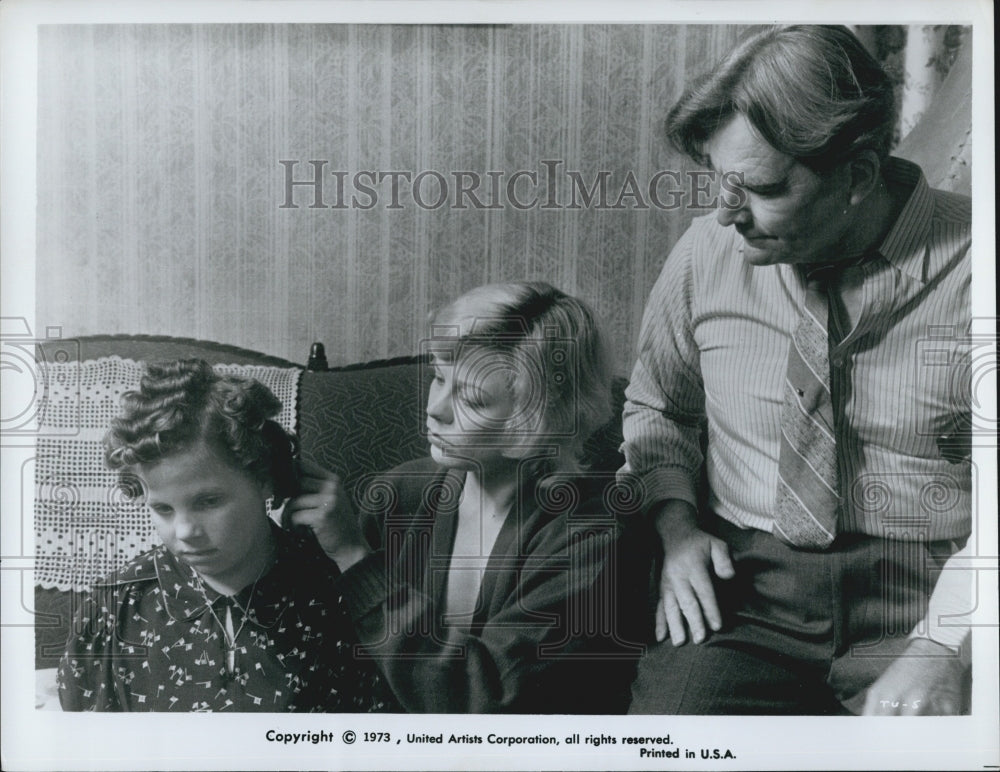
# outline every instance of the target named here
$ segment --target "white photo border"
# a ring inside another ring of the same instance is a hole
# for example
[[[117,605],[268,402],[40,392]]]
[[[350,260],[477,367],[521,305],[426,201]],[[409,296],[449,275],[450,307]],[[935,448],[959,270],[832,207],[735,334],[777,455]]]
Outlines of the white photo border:
[[[50,713],[33,710],[33,628],[10,621],[31,612],[22,605],[33,587],[31,545],[21,527],[32,511],[20,492],[20,468],[33,449],[0,443],[2,563],[2,767],[8,769],[609,769],[969,769],[1000,765],[998,742],[997,542],[996,518],[985,518],[979,567],[983,573],[973,635],[974,671],[972,716],[952,718],[807,718],[652,716],[418,716],[333,714],[305,715],[111,715]],[[422,2],[299,2],[292,0],[173,2],[56,2],[8,0],[0,4],[0,119],[0,208],[1,308],[3,317],[34,320],[35,274],[35,185],[38,30],[39,24],[294,22],[339,23],[709,23],[779,21],[970,24],[972,28],[973,100],[974,319],[996,317],[995,281],[993,12],[991,3],[962,1],[726,2]],[[640,759],[634,744],[540,746],[408,744],[407,734],[506,736],[671,736],[673,747],[695,751],[695,757]],[[979,481],[980,512],[997,513],[997,479]],[[976,447],[974,461],[979,470],[997,470],[996,447]],[[306,735],[294,744],[268,740],[269,733]],[[390,733],[390,742],[364,742],[365,733]],[[330,733],[334,740],[309,741],[318,732]]]

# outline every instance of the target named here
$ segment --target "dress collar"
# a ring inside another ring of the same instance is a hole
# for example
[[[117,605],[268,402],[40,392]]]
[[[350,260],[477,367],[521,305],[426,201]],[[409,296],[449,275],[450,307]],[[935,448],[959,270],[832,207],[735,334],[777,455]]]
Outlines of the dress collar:
[[[224,596],[205,584],[203,594],[199,588],[199,581],[191,567],[179,560],[162,545],[146,553],[130,563],[115,577],[111,584],[122,585],[145,581],[155,581],[167,615],[175,621],[189,621],[207,612],[209,604],[216,606]],[[275,624],[288,604],[288,588],[295,586],[289,579],[304,555],[293,537],[272,522],[270,526],[275,540],[275,560],[271,567],[257,582],[251,599],[250,594],[252,585],[243,588],[235,597],[240,606],[250,609],[249,621],[258,627],[269,628]]]

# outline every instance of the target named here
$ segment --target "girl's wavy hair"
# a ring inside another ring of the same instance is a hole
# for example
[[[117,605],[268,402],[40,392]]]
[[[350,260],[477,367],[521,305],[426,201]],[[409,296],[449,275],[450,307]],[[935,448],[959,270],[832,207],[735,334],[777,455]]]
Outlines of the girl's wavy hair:
[[[507,373],[514,398],[514,410],[500,431],[507,446],[503,452],[506,457],[528,459],[533,472],[579,471],[585,441],[612,417],[611,367],[606,342],[592,310],[583,302],[543,282],[517,282],[484,285],[471,290],[431,315],[433,353],[455,361],[472,357],[470,377],[484,376],[500,368]],[[543,449],[557,447],[558,453],[554,458]]]
[[[886,72],[849,29],[843,26],[793,25],[767,29],[744,40],[709,73],[684,92],[666,118],[667,136],[673,146],[701,164],[708,165],[702,147],[733,114],[742,114],[765,141],[817,173],[824,174],[865,150],[873,150],[883,162],[891,150],[896,112],[893,86]]]
[[[110,469],[119,471],[119,483],[129,496],[140,494],[134,472],[136,465],[154,463],[173,454],[185,451],[203,440],[234,466],[248,472],[262,485],[271,486],[276,504],[297,494],[296,454],[298,442],[273,419],[281,409],[281,403],[268,388],[256,380],[218,373],[205,361],[197,358],[147,364],[138,390],[126,392],[121,399],[121,413],[114,419],[104,438],[104,460]]]

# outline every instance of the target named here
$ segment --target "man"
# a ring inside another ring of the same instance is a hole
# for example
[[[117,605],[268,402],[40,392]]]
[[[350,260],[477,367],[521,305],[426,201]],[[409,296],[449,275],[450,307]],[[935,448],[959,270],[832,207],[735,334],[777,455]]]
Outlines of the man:
[[[963,383],[961,339],[970,321],[970,204],[968,198],[929,189],[918,166],[889,156],[894,119],[892,87],[882,69],[845,27],[797,26],[764,30],[739,46],[674,106],[666,122],[672,143],[721,175],[722,202],[716,215],[696,220],[668,257],[646,310],[624,414],[626,472],[637,476],[664,551],[656,625],[658,641],[641,661],[631,709],[635,713],[958,713],[967,653],[967,629],[947,626],[947,615],[966,612],[961,572],[937,572],[971,533],[971,464],[945,441],[968,425],[968,394]],[[943,366],[931,367],[920,350],[930,336]],[[702,469],[708,486],[699,499]]]

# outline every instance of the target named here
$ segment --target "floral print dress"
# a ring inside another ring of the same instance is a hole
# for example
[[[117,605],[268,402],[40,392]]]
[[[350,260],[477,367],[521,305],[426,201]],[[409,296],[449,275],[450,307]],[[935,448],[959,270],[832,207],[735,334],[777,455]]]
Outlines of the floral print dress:
[[[354,658],[355,635],[337,592],[337,567],[314,546],[275,527],[276,559],[271,568],[254,584],[232,597],[217,593],[202,582],[194,571],[161,546],[142,554],[109,579],[97,584],[80,608],[58,674],[60,702],[64,710],[93,711],[363,712],[394,709],[373,664]]]

